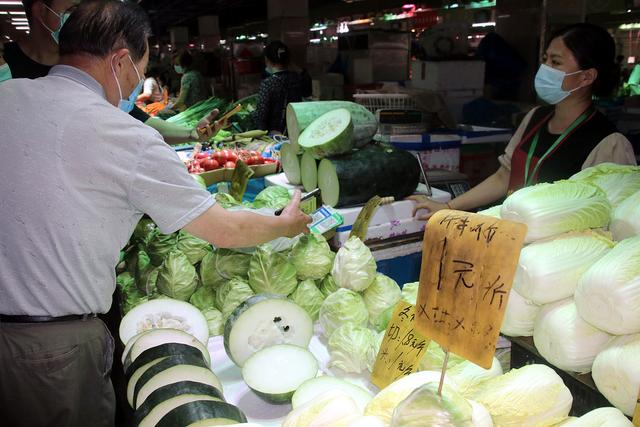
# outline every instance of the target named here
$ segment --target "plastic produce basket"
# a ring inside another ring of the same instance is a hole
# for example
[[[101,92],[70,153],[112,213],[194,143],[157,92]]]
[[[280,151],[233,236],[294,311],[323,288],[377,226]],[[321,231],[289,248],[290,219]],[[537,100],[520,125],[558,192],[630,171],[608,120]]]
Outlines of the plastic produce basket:
[[[414,99],[408,94],[399,93],[389,94],[374,94],[368,93],[366,94],[353,94],[355,102],[363,106],[373,113],[375,113],[379,110],[384,109],[412,109],[417,108]]]

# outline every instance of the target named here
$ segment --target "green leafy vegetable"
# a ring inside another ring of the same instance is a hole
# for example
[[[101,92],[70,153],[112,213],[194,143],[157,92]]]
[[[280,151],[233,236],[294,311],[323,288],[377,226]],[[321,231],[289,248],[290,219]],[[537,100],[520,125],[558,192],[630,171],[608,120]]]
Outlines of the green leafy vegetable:
[[[339,287],[353,290],[357,292],[364,291],[375,280],[376,272],[376,264],[369,248],[357,237],[351,237],[337,252],[332,270],[332,275]]]
[[[339,288],[332,276],[331,274],[327,274],[322,280],[319,286],[320,291],[322,292],[325,297],[338,290]]]
[[[211,244],[208,242],[198,238],[182,230],[178,234],[177,245],[177,249],[183,252],[188,258],[192,265],[194,265],[201,261],[207,253],[211,252]]]
[[[312,279],[317,280],[321,279],[331,272],[335,256],[325,238],[321,235],[314,233],[302,236],[298,242],[293,247],[290,255],[290,259],[297,271],[297,274],[300,279]]]
[[[320,308],[319,317],[319,321],[322,326],[326,337],[330,337],[334,330],[346,323],[352,323],[356,326],[366,326],[369,318],[368,312],[362,296],[356,292],[348,289],[341,288],[327,297]]]
[[[369,319],[371,323],[378,331],[382,330],[381,323],[384,323],[384,319],[379,319],[384,311],[390,308],[394,309],[401,297],[401,291],[397,283],[392,279],[381,273],[377,273],[375,280],[363,293],[363,298],[369,314]]]
[[[416,304],[419,287],[420,283],[418,282],[411,282],[413,283],[408,283],[403,286],[401,293],[401,299],[414,305]]]
[[[520,189],[508,197],[502,205],[501,219],[527,224],[528,228],[526,239],[526,243],[572,231],[583,231],[592,228],[600,228],[608,225],[611,207],[604,192],[597,186],[579,181],[563,180],[552,184],[544,183]]]
[[[216,290],[216,298],[217,308],[222,312],[223,318],[225,321],[234,310],[241,304],[253,296],[254,292],[247,283],[237,278],[235,278],[225,283]]]
[[[304,309],[311,317],[314,321],[318,319],[319,310],[325,298],[318,288],[313,280],[309,279],[300,282],[294,292],[288,297],[294,302]]]
[[[348,373],[360,373],[366,370],[372,371],[375,360],[377,355],[376,350],[377,336],[375,332],[363,326],[358,326],[351,323],[345,323],[333,331],[330,336],[328,342],[328,348],[330,356],[329,366],[338,368]]]
[[[601,188],[606,194],[609,201],[614,208],[635,192],[640,191],[640,167],[610,163],[601,163],[597,165],[583,170],[572,176],[569,180],[576,180],[594,184]]]
[[[242,204],[241,202],[236,200],[231,194],[227,193],[216,193],[215,196],[216,202],[220,204],[220,206],[226,209],[237,206],[241,206]]]
[[[288,261],[286,257],[274,251],[271,245],[268,244],[257,247],[254,253],[251,257],[249,268],[249,284],[256,293],[269,293],[279,295],[287,296],[295,290],[298,283],[296,276],[297,276],[295,267]]]
[[[157,228],[156,224],[149,218],[143,217],[138,223],[132,235],[131,242],[136,245],[145,248],[153,237],[155,237],[155,232]]]
[[[184,301],[188,301],[195,291],[199,283],[198,277],[195,269],[184,254],[178,250],[174,250],[168,254],[159,270],[156,284],[159,291],[168,297]]]
[[[116,283],[122,294],[122,309],[125,314],[138,304],[145,302],[148,298],[137,289],[135,285],[135,281],[132,275],[125,271],[116,277]]]
[[[214,289],[206,286],[200,286],[193,294],[188,301],[202,311],[208,310],[216,307],[216,293]]]
[[[161,266],[166,257],[176,248],[177,243],[178,233],[169,234],[169,235],[160,233],[160,232],[157,228],[154,235],[149,242],[147,248],[147,252],[153,265],[157,266]]]
[[[218,310],[214,308],[210,308],[203,311],[205,317],[209,328],[209,336],[218,336],[223,334],[224,328],[224,322],[222,313]]]
[[[468,427],[472,427],[472,408],[465,398],[448,385],[443,386],[442,393],[438,395],[438,383],[432,382],[424,385],[415,390],[404,400],[398,406],[393,413],[391,427],[412,427],[435,426]]]
[[[248,274],[249,264],[251,259],[250,255],[240,253],[225,249],[217,249],[212,252],[208,253],[203,259],[200,266],[200,274],[203,285],[210,287],[214,287],[219,286],[222,282],[227,281],[234,277],[246,278]]]
[[[264,208],[279,209],[286,207],[291,199],[289,192],[286,188],[278,186],[269,186],[260,192],[255,198],[253,202],[253,207],[256,209]]]

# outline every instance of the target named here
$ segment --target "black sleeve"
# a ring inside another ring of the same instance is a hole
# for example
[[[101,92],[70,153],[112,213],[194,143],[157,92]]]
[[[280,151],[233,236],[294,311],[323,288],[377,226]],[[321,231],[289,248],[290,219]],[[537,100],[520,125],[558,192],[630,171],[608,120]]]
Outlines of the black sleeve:
[[[133,110],[129,113],[132,117],[144,123],[148,120],[151,116],[146,113],[138,107],[134,106]]]
[[[272,78],[268,78],[261,83],[259,88],[258,99],[256,109],[253,114],[254,121],[258,129],[270,131],[272,129],[267,129],[268,125],[268,114],[270,106],[271,98],[272,87],[271,86],[272,82]]]

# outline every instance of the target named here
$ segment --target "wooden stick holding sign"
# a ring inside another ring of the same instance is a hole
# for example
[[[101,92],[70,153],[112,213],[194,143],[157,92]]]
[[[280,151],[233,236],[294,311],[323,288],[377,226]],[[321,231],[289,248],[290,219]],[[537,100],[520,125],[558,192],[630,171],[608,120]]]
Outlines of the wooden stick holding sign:
[[[444,350],[454,353],[486,369],[491,367],[494,353],[519,257],[527,229],[526,225],[461,211],[443,210],[431,216],[425,231],[420,283],[416,307],[416,328],[422,335],[438,342]]]
[[[637,402],[634,413],[633,418],[633,425],[636,427],[640,427],[640,390],[639,392]]]

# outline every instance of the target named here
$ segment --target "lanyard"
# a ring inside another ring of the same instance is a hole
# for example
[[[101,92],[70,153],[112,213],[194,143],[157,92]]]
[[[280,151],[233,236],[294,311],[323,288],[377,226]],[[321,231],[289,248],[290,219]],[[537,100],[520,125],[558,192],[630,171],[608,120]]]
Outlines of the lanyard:
[[[527,156],[525,167],[525,171],[524,182],[525,186],[531,185],[531,181],[536,175],[542,163],[568,136],[571,133],[585,121],[593,116],[594,112],[591,112],[591,107],[579,117],[561,134],[551,146],[540,158],[533,169],[533,171],[529,175],[530,169],[531,161],[535,152],[540,135],[542,129],[539,129],[536,133],[533,139],[529,150]]]

